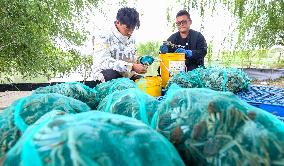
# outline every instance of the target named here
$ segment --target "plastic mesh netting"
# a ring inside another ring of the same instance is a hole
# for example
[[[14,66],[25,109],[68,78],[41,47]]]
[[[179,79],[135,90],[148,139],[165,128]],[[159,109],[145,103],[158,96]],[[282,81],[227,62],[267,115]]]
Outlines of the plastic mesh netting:
[[[98,104],[98,93],[93,89],[81,83],[77,82],[68,82],[70,83],[65,83],[57,84],[52,86],[42,87],[35,90],[33,94],[37,94],[56,93],[61,94],[68,97],[72,97],[73,98],[81,101],[85,103],[91,107],[91,109],[96,109],[96,108]]]
[[[150,125],[154,114],[156,112],[158,105],[158,100],[155,98],[143,92],[136,88],[133,88],[124,90],[120,91],[117,91],[105,97],[100,103],[98,107],[98,110],[107,112],[111,112],[111,113],[124,115],[126,116],[135,118],[142,121],[148,125]]]
[[[186,72],[182,72],[174,76],[170,79],[168,83],[167,88],[171,86],[171,85],[175,83],[184,88],[202,88],[204,87],[219,91],[227,91],[234,92],[234,93],[247,88],[250,83],[250,79],[246,73],[239,69],[233,68],[223,68],[211,67],[206,69],[202,68],[198,68],[192,71]]]
[[[50,165],[58,166],[65,165],[80,165],[84,166],[99,165],[114,166],[118,165],[125,166],[149,165],[153,166],[168,165],[179,166],[184,164],[174,147],[167,139],[144,124],[135,119],[124,116],[95,111],[71,115],[61,116],[51,120],[42,120],[39,124],[28,129],[19,141],[7,154],[4,164],[9,166],[18,165],[27,165],[31,166]]]
[[[136,84],[131,80],[128,78],[117,78],[119,79],[115,79],[99,84],[95,87],[96,91],[98,91],[99,95],[99,101],[103,100],[107,95],[113,93],[113,92],[127,89],[132,88],[138,88]]]
[[[82,102],[59,94],[34,94],[34,95],[19,99],[19,100],[14,102],[11,106],[4,110],[0,114],[0,136],[1,134],[0,143],[1,150],[0,153],[0,159],[4,155],[6,151],[10,149],[17,141],[25,130],[26,130],[28,126],[33,124],[37,120],[46,113],[50,112],[52,110],[60,110],[67,113],[77,113],[81,112],[90,111],[89,106]]]
[[[193,165],[283,165],[284,161],[284,124],[271,114],[260,109],[254,107],[237,98],[232,92],[219,92],[208,89],[200,88],[179,88],[173,85],[167,93],[167,97],[160,105],[156,123],[156,129],[170,140],[176,147],[186,164]]]

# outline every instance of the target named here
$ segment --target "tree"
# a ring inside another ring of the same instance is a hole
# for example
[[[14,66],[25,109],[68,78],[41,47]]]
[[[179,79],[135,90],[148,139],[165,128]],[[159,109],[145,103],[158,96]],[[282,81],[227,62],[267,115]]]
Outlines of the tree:
[[[241,1],[238,3],[236,3],[235,11],[239,19],[240,24],[239,25],[239,41],[245,38],[244,42],[240,42],[244,45],[248,44],[252,47],[256,46],[260,48],[270,48],[278,42],[282,42],[284,45],[284,0],[276,0],[264,1],[266,0],[252,1],[245,2],[247,1]],[[250,36],[246,41],[246,36]]]
[[[143,55],[151,55],[155,57],[156,57],[160,54],[159,53],[160,42],[154,41],[148,41],[150,42],[143,43],[139,43],[137,48],[138,52],[138,55],[142,56]]]
[[[85,38],[86,31],[84,29],[80,29],[79,22],[85,19],[84,12],[96,5],[98,0],[65,0],[61,1],[55,0],[43,0],[39,1],[33,0],[28,1],[14,0],[1,0],[0,5],[0,30],[0,77],[16,74],[18,73],[26,77],[35,77],[41,75],[49,77],[57,73],[69,71],[80,64],[81,58],[76,50],[71,47],[61,48],[56,44],[56,40],[64,41],[68,45],[72,45],[77,46],[81,45]]]
[[[222,0],[203,0],[199,1],[195,0],[176,0],[179,4],[184,6],[184,8],[188,10],[193,9],[199,10],[201,17],[205,17],[204,16],[205,11],[212,11],[212,13],[216,12],[216,6],[221,4],[226,9],[230,11],[237,19],[237,23],[238,25],[235,31],[238,35],[238,41],[236,46],[244,49],[250,49],[269,48],[277,43],[281,43],[284,45],[284,0],[236,0],[232,1]]]

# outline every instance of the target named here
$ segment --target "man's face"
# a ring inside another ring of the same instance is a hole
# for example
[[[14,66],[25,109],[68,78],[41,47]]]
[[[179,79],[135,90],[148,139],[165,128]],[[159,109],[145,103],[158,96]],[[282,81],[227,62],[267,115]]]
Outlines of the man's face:
[[[190,28],[191,23],[192,25],[192,21],[185,15],[181,15],[183,16],[178,16],[176,19],[176,26],[178,27],[178,31],[182,33],[187,32]]]
[[[130,28],[126,26],[128,25],[122,24],[120,23],[122,22],[116,21],[116,26],[120,33],[124,36],[130,37],[134,31],[134,28]]]

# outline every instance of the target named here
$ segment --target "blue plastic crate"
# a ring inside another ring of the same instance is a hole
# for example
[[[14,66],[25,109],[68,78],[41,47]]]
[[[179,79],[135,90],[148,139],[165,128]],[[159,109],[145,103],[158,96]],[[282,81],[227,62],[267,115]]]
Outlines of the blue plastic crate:
[[[280,88],[264,86],[254,86],[252,85],[246,90],[240,92],[236,94],[238,97],[245,101],[249,103],[260,103],[270,105],[277,105],[284,106],[284,88]]]
[[[265,104],[261,103],[249,102],[248,103],[256,107],[271,113],[277,117],[279,119],[284,122],[284,106],[278,105]]]
[[[284,89],[282,88],[273,87],[265,86],[257,86],[251,85],[248,89],[241,92],[237,93],[237,96],[248,103],[256,107],[271,113],[275,115],[280,120],[284,121]]]

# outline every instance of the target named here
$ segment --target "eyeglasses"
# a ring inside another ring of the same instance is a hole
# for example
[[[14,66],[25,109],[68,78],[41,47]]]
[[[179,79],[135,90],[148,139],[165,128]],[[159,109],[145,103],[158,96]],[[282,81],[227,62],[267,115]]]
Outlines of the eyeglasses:
[[[184,20],[176,22],[176,25],[179,26],[183,24],[187,24],[188,20]]]

